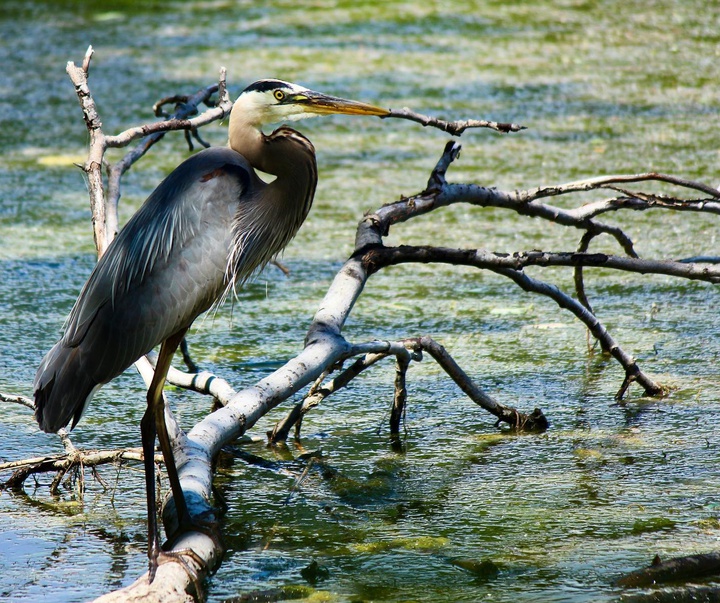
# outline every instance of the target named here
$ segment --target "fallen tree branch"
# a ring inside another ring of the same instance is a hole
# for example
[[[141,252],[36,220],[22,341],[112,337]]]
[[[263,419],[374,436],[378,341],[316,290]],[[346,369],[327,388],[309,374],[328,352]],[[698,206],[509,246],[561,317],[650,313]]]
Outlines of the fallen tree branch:
[[[387,247],[382,246],[367,253],[366,259],[372,266],[371,271],[390,265],[399,265],[405,263],[427,263],[438,262],[456,265],[472,266],[480,269],[521,271],[528,267],[548,267],[552,266],[605,268],[640,274],[657,274],[692,280],[697,280],[715,284],[720,283],[720,268],[711,266],[668,260],[648,260],[597,253],[525,251],[510,254],[493,252],[480,249],[458,249],[424,246],[409,246]]]
[[[302,401],[298,404],[281,420],[275,426],[267,435],[269,443],[275,443],[287,440],[291,427],[295,426],[295,436],[298,437],[303,416],[312,408],[316,407],[323,400],[346,385],[362,372],[389,355],[384,353],[368,353],[355,361],[352,365],[326,384],[322,386],[322,382],[329,372],[327,371],[320,377]]]
[[[631,383],[636,382],[644,388],[646,395],[655,396],[665,393],[664,388],[642,372],[634,359],[621,348],[596,316],[581,303],[561,291],[558,287],[531,277],[521,270],[531,257],[539,261],[539,265],[552,265],[549,261],[549,255],[541,252],[509,256],[494,254],[477,250],[462,250],[441,248],[404,246],[392,248],[382,246],[370,248],[361,258],[370,275],[387,266],[416,262],[428,263],[433,262],[454,265],[467,265],[490,270],[511,279],[525,291],[541,294],[552,299],[562,308],[568,310],[584,323],[593,335],[625,369],[626,377],[616,395],[616,399],[622,399]],[[576,265],[573,263],[561,263],[558,257],[558,265]],[[559,254],[577,256],[587,254]],[[585,263],[582,259],[575,263]]]
[[[30,458],[12,462],[0,463],[0,472],[14,470],[12,476],[0,484],[0,489],[11,490],[17,490],[22,488],[26,479],[32,475],[42,473],[58,473],[61,477],[70,470],[76,468],[92,468],[108,464],[117,464],[127,461],[142,462],[142,452],[140,448],[129,448],[127,449],[103,450],[79,450],[69,453]],[[161,462],[163,458],[159,454],[156,458],[156,462]],[[52,493],[55,488],[50,488]]]
[[[14,471],[10,478],[0,484],[0,489],[11,490],[17,490],[21,488],[28,477],[34,474],[56,472],[60,478],[71,469],[77,468],[82,469],[86,468],[93,469],[104,464],[116,464],[128,461],[142,461],[142,452],[140,448],[132,448],[108,450],[79,450],[72,443],[66,429],[60,429],[58,433],[66,453],[27,458],[15,461],[0,463],[0,472]],[[0,401],[20,404],[34,412],[35,405],[32,399],[17,395],[7,394],[0,391]],[[162,463],[162,455],[158,454],[155,458],[157,463]],[[60,479],[56,477],[54,484],[59,483]],[[50,492],[54,492],[56,487],[52,487]]]

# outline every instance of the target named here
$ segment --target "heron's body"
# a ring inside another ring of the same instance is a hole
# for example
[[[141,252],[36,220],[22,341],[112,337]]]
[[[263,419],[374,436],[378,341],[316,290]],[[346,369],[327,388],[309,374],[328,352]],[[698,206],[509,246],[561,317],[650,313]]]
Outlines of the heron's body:
[[[284,185],[283,177],[268,185],[257,177],[254,170],[242,155],[229,148],[210,148],[190,157],[164,180],[122,230],[99,261],[71,313],[63,337],[46,356],[38,371],[36,385],[37,416],[42,430],[54,432],[71,422],[75,426],[96,388],[110,381],[174,333],[189,327],[194,319],[219,299],[230,284],[245,279],[282,249],[301,225],[310,207],[293,207],[282,215],[290,222],[282,231],[285,237],[274,237],[264,222],[252,219],[266,187]],[[190,173],[196,175],[191,181],[185,176]]]
[[[266,136],[260,129],[264,124],[322,114],[339,113],[383,116],[388,111],[360,103],[330,97],[278,80],[262,80],[249,86],[234,104],[229,127],[229,148],[206,149],[186,160],[163,181],[116,237],[98,262],[70,314],[63,337],[44,357],[35,378],[36,417],[42,430],[54,432],[71,422],[74,428],[97,388],[113,379],[156,346],[162,343],[141,426],[148,500],[150,576],[154,576],[159,550],[154,510],[154,448],[156,435],[160,442],[181,524],[191,522],[184,500],[163,415],[162,390],[173,354],[193,320],[281,251],[294,236],[310,210],[317,182],[314,148],[308,139],[285,125]],[[257,177],[255,168],[276,176],[268,185]]]

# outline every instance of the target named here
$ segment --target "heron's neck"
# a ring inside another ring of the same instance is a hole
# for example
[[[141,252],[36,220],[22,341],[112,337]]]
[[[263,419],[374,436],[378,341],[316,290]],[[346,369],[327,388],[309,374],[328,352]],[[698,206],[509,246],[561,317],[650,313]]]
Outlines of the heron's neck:
[[[256,126],[230,119],[229,146],[244,157],[254,168],[275,175],[275,179],[239,204],[234,223],[234,243],[228,261],[228,270],[230,287],[239,279],[243,279],[265,263],[284,248],[296,233],[309,212],[313,200],[317,179],[317,173],[313,146],[305,137],[290,128],[282,127],[266,137]]]
[[[317,182],[317,170],[313,145],[308,139],[298,132],[286,126],[282,126],[269,135],[264,135],[257,125],[251,123],[243,113],[238,114],[234,112],[231,116],[229,127],[229,147],[243,155],[254,168],[275,176],[275,180],[268,184],[264,198],[267,207],[273,207],[280,220],[287,223],[288,235],[293,236],[307,215],[312,203]]]
[[[232,149],[244,156],[252,166],[263,171],[268,171],[259,164],[263,164],[264,140],[264,136],[259,127],[246,119],[242,114],[233,110],[230,120],[228,145]]]
[[[294,176],[298,169],[303,170],[303,164],[310,162],[314,163],[314,149],[310,141],[297,131],[286,126],[282,126],[269,135],[264,135],[259,126],[232,114],[229,126],[229,147],[244,156],[253,167],[257,169],[280,178],[287,176]]]
[[[287,187],[295,191],[309,188],[315,190],[316,168],[313,146],[308,139],[298,132],[286,126],[282,126],[269,135],[263,134],[255,112],[236,105],[231,114],[229,128],[229,147],[244,156],[254,168],[275,176],[277,187]]]

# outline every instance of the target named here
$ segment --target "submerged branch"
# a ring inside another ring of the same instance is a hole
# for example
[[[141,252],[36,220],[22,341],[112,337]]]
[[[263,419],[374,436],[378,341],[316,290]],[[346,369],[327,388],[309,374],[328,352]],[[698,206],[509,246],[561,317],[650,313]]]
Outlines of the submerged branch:
[[[650,566],[624,575],[615,582],[617,586],[638,588],[660,584],[690,582],[703,578],[714,576],[720,576],[720,551],[703,554],[699,554],[672,558],[663,562],[657,555]]]
[[[390,421],[390,432],[392,437],[399,437],[401,423],[404,418],[407,405],[407,372],[410,365],[410,354],[402,355],[396,357],[396,372],[393,403],[391,410]]]

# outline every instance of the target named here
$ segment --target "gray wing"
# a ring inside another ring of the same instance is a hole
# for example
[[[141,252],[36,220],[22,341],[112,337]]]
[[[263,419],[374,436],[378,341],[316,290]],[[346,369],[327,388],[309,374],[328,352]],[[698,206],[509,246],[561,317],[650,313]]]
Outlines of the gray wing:
[[[255,196],[264,186],[242,155],[226,148],[204,150],[186,160],[163,181],[121,231],[98,262],[70,314],[63,338],[44,359],[35,379],[36,398],[44,408],[38,410],[38,419],[43,427],[43,415],[55,417],[44,421],[44,428],[52,430],[67,423],[72,415],[77,421],[93,390],[117,376],[141,356],[173,334],[189,326],[198,315],[209,308],[225,288],[228,254],[232,239],[232,223],[240,203]]]
[[[80,345],[99,349],[102,359],[94,369],[99,382],[106,382],[121,372],[139,357],[182,328],[188,327],[198,315],[210,307],[224,287],[226,266],[232,235],[232,222],[242,197],[258,186],[254,172],[241,155],[229,149],[207,149],[186,160],[163,181],[121,231],[96,266],[69,316],[63,343],[71,348]],[[88,342],[89,337],[102,339]]]

